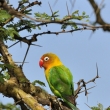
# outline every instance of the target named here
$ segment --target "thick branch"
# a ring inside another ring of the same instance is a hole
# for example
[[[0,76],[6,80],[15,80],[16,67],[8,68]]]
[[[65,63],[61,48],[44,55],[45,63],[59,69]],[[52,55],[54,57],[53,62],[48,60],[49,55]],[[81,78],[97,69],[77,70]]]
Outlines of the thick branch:
[[[22,81],[27,82],[28,82],[28,80],[23,73],[21,68],[16,65],[13,60],[11,55],[8,51],[6,46],[2,40],[0,40],[0,52],[3,57],[4,61],[5,64],[9,64],[11,67],[11,68],[7,66],[7,67],[9,71],[10,76],[15,76],[18,80],[20,82],[24,82]]]
[[[21,100],[22,101],[32,109],[35,110],[44,110],[44,108],[38,104],[40,103],[36,102],[38,101],[34,99],[31,95],[26,93],[18,87],[17,83],[15,78],[9,78],[11,79],[6,82],[3,83],[5,84],[0,84],[0,92],[1,92],[5,95],[7,95],[11,97],[18,99],[16,100]],[[5,91],[3,90],[1,89],[5,89]]]
[[[46,105],[50,106],[50,104],[51,102],[52,110],[60,110],[59,107],[59,103],[61,103],[61,108],[62,106],[63,110],[71,110],[67,107],[66,107],[65,103],[64,103],[61,101],[57,101],[57,98],[54,96],[50,95],[43,90],[39,87],[36,87],[36,91],[34,91],[35,89],[33,91],[32,87],[33,89],[32,84],[30,87],[32,92],[30,93],[32,94],[29,94],[25,93],[21,88],[20,90],[18,83],[16,82],[16,78],[11,78],[10,80],[6,80],[8,81],[3,83],[5,84],[1,84],[0,82],[0,92],[4,94],[5,96],[14,98],[14,100],[15,98],[17,102],[14,103],[16,104],[20,104],[20,105],[24,103],[30,107],[31,109],[36,110],[43,110],[43,109],[38,103],[42,104],[43,106]]]
[[[101,14],[101,10],[94,0],[88,0],[92,7],[96,16],[96,20],[94,24],[99,23],[97,24],[104,25],[109,25],[108,27],[103,27],[103,30],[106,31],[110,31],[110,26],[110,24],[109,24],[102,19]]]
[[[56,98],[52,96],[51,96],[40,88],[41,87],[36,87],[31,84],[32,83],[26,83],[28,82],[24,83],[24,82],[28,80],[26,78],[25,76],[24,76],[22,71],[20,67],[17,67],[14,63],[14,61],[13,61],[11,56],[8,51],[4,43],[5,42],[0,41],[0,52],[3,56],[4,60],[4,62],[13,66],[15,67],[13,69],[8,68],[10,73],[11,75],[12,73],[11,79],[4,83],[5,84],[0,84],[0,92],[4,94],[6,96],[16,98],[17,100],[21,100],[25,103],[31,108],[34,110],[37,110],[36,107],[38,108],[39,107],[37,103],[33,97],[31,96],[37,97],[43,100],[43,101],[48,100],[47,102],[50,102],[50,99],[52,99],[52,103],[55,107],[57,105],[58,108],[59,106],[58,102],[56,105],[56,101],[53,101],[57,99]],[[63,108],[67,108],[68,109],[63,109],[65,110],[69,110],[67,107],[62,105]],[[14,76],[14,83],[12,79],[15,74],[16,78]],[[50,103],[46,103],[47,106]],[[25,79],[26,79],[27,80],[23,80]],[[45,103],[40,103],[43,104]],[[40,110],[39,108],[38,110]]]

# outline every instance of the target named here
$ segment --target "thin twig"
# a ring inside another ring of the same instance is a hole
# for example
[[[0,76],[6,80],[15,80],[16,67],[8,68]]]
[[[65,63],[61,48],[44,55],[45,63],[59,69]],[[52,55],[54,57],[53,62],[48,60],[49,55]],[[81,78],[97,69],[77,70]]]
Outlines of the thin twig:
[[[91,109],[91,107],[85,103],[90,109]]]
[[[48,3],[52,14],[53,16],[53,12],[49,2]]]
[[[21,67],[23,67],[23,65],[27,56],[30,46],[29,44],[24,58],[22,63]]]
[[[70,0],[71,6],[71,10],[70,11],[71,13],[73,9],[75,4],[76,0],[73,0],[73,3],[72,0]]]
[[[89,90],[97,86],[93,86],[87,89],[88,90]],[[85,90],[81,91],[79,93],[85,92]]]
[[[8,47],[9,48],[10,48],[20,42],[21,41],[17,41],[17,42]]]
[[[86,85],[91,82],[95,82],[96,79],[99,78],[98,71],[98,67],[96,62],[96,64],[97,73],[96,77],[95,77],[92,79],[86,82],[82,79],[77,83],[78,86],[76,91],[75,92],[75,96],[73,97],[77,98],[77,96],[80,92],[83,86],[85,88],[84,92],[85,90],[85,96],[87,96],[88,92],[87,93]],[[81,86],[81,81],[83,84]]]

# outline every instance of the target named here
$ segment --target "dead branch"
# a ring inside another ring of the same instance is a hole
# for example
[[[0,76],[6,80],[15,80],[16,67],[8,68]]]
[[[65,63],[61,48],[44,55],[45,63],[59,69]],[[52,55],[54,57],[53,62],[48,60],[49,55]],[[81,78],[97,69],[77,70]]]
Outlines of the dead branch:
[[[105,26],[101,28],[105,31],[110,31],[110,24],[109,24],[103,20],[102,16],[101,15],[101,9],[104,8],[97,5],[97,3],[93,0],[88,0],[88,1],[93,8],[96,18],[96,21],[92,24],[96,24],[97,23],[101,25],[108,25],[108,27]],[[102,6],[103,1],[102,0],[101,6]]]
[[[98,68],[96,63],[97,74],[96,77],[95,77],[92,79],[86,82],[85,83],[84,79],[81,79],[77,84],[78,87],[77,88],[75,91],[75,100],[80,92],[81,94],[81,89],[84,87],[85,88],[84,93],[85,91],[85,96],[89,95],[88,94],[87,90],[90,90],[86,88],[86,85],[90,83],[91,82],[95,82],[96,79],[99,78],[98,72]],[[92,86],[91,88],[93,88]]]

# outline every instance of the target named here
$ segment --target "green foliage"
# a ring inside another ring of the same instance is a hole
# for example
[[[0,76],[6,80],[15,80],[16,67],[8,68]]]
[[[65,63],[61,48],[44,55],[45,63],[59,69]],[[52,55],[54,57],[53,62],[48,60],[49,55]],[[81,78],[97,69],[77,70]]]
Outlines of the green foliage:
[[[62,27],[61,25],[61,29],[65,29],[69,26],[72,28],[77,29],[78,28],[77,25],[73,20],[81,20],[89,18],[88,14],[87,16],[85,12],[82,13],[82,15],[79,15],[79,10],[76,10],[76,11],[71,14],[73,15],[67,15],[62,18],[64,19],[57,18],[59,17],[58,12],[60,11],[53,12],[52,15],[48,15],[47,13],[38,13],[40,12],[36,13],[35,12],[36,19],[45,20],[49,20],[48,23],[50,21],[51,23],[52,20],[56,22],[63,22]],[[86,21],[88,21],[87,19]]]
[[[5,72],[2,74],[0,74],[0,83],[5,83],[3,82],[7,80],[11,77],[10,76],[7,71],[3,71]]]
[[[30,10],[25,10],[24,13],[29,15],[33,14],[31,13],[32,9],[28,9]]]
[[[77,29],[78,28],[77,24],[72,20],[81,20],[86,19],[86,23],[88,20],[87,18],[89,18],[88,14],[87,16],[85,12],[82,12],[82,15],[79,15],[79,10],[77,10],[73,12],[72,15],[68,16],[66,16],[63,18],[65,21],[61,28],[61,29],[65,29],[69,26],[72,28]]]
[[[57,13],[60,11],[55,11],[57,12],[54,12],[52,16],[55,17],[59,17],[59,15]]]
[[[8,37],[6,30],[6,29],[0,27],[0,40],[6,40]]]
[[[7,67],[10,68],[14,67],[8,64],[0,64],[1,71],[0,74],[0,83],[4,83],[4,81],[8,80],[10,77],[9,73],[8,75]]]
[[[103,110],[103,105],[99,103],[97,107],[91,107],[92,110]]]
[[[0,39],[3,40],[14,40],[14,35],[15,35],[19,36],[18,32],[13,28],[4,28],[0,27]]]
[[[37,80],[36,80],[31,83],[34,85],[36,85],[36,83],[42,86],[45,86],[45,83],[41,81]]]
[[[17,106],[14,104],[8,103],[6,104],[0,103],[0,110],[21,110],[19,106]]]
[[[5,10],[0,10],[0,23],[2,23],[11,17],[10,13],[9,15]]]
[[[36,19],[40,19],[43,20],[43,19],[47,20],[51,20],[52,17],[49,15],[45,13],[41,13],[37,12],[39,13],[35,13]]]
[[[38,13],[40,12],[36,13],[35,14],[36,19],[49,20],[51,20],[55,18],[59,19],[56,17],[59,17],[58,12],[60,11],[55,11],[55,13],[54,11],[52,15],[48,15],[47,13]]]
[[[28,32],[32,32],[32,28],[33,29],[39,28],[37,29],[41,30],[41,27],[36,25],[35,22],[34,22],[30,20],[25,20],[27,19],[20,20],[16,22],[12,22],[10,21],[5,24],[5,21],[9,19],[10,19],[11,16],[4,10],[0,10],[0,23],[5,27],[0,27],[0,37],[1,35],[0,39],[3,40],[15,40],[14,37],[15,35],[19,36],[19,33],[18,32],[23,30],[27,30]],[[46,13],[41,13],[39,12],[35,13],[36,20],[37,19],[41,20],[41,23],[43,19],[45,21],[48,23],[52,21],[57,22],[62,24],[61,27],[61,29],[66,29],[69,25],[71,28],[72,29],[76,29],[78,28],[77,24],[72,20],[81,20],[86,19],[87,22],[89,17],[88,14],[87,16],[85,12],[82,12],[82,15],[79,15],[79,10],[74,11],[71,15],[67,15],[62,18],[62,19],[60,18],[58,13],[60,12],[58,11],[57,11],[54,12],[50,15]],[[20,0],[19,2],[20,6],[19,4],[19,10],[22,10],[23,8],[23,12],[22,13],[29,15],[33,14],[32,13],[32,9],[25,9],[25,4],[30,2],[27,1],[29,0]]]
[[[10,77],[10,76],[7,71],[4,71],[4,78],[8,80]]]
[[[110,110],[110,107],[109,107],[105,109],[104,108],[102,104],[101,103],[97,104],[97,106],[91,107],[90,106],[91,110]]]
[[[46,91],[44,92],[49,93],[44,89],[44,85],[46,87],[44,82],[37,80],[36,80],[31,83],[34,85],[36,85],[36,83],[40,85],[43,91]]]
[[[36,26],[34,22],[32,21],[26,20],[21,21],[21,20],[16,23],[12,24],[13,23],[6,25],[8,28],[14,28],[16,30],[21,30],[25,28],[29,33],[30,31],[31,33],[32,29],[36,29]],[[39,28],[38,27],[38,29],[39,29]]]
[[[26,0],[17,1],[21,4],[26,3],[29,1],[27,0]]]
[[[75,22],[72,23],[68,25],[68,21],[67,23],[62,25],[61,29],[65,29],[69,26],[71,26],[71,28],[77,29],[78,28],[76,24],[75,23]]]
[[[21,30],[25,28],[29,33],[30,31],[31,33],[32,29],[36,29],[37,25],[36,27],[35,22],[28,20],[20,20],[16,23],[15,21],[15,23],[10,21],[5,24],[5,22],[11,18],[11,15],[6,11],[1,9],[0,12],[0,25],[1,23],[0,30],[0,40],[6,40],[4,41],[11,40],[15,40],[14,37],[14,35],[20,36],[19,35],[18,31]],[[22,10],[24,7],[25,9],[25,7],[24,3],[28,3],[28,0],[22,0],[18,2],[21,4],[19,8],[19,10]],[[23,11],[24,14],[28,14],[29,15],[33,13],[31,13],[32,9],[27,9]],[[38,27],[39,30],[42,28]],[[3,24],[3,28],[2,26]]]
[[[0,68],[3,70],[6,70],[8,68],[13,68],[13,66],[9,64],[0,64]]]
[[[7,31],[8,36],[9,36],[11,37],[7,39],[14,40],[13,39],[14,39],[14,35],[15,35],[19,36],[18,32],[13,28],[8,28]],[[11,38],[11,39],[10,39],[10,38]]]
[[[85,14],[87,13],[83,12],[82,11],[82,15],[79,16],[79,10],[76,10],[76,11],[72,13],[73,20],[74,19],[81,20],[87,18],[89,18],[89,16]]]
[[[4,83],[4,75],[2,74],[0,74],[0,83]]]
[[[109,107],[105,110],[110,110],[110,107]]]

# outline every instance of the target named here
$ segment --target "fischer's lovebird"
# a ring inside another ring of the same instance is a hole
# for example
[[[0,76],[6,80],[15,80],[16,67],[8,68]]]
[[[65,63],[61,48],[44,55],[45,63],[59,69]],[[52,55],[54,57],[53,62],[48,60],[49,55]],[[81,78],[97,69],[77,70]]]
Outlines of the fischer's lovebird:
[[[64,102],[67,103],[68,106],[73,110],[78,110],[78,108],[73,104],[75,104],[74,97],[74,92],[73,77],[69,69],[65,66],[63,64],[60,60],[58,56],[52,53],[48,53],[44,54],[41,58],[39,62],[39,66],[44,68],[45,76],[51,90],[56,96],[62,99],[63,99]]]

